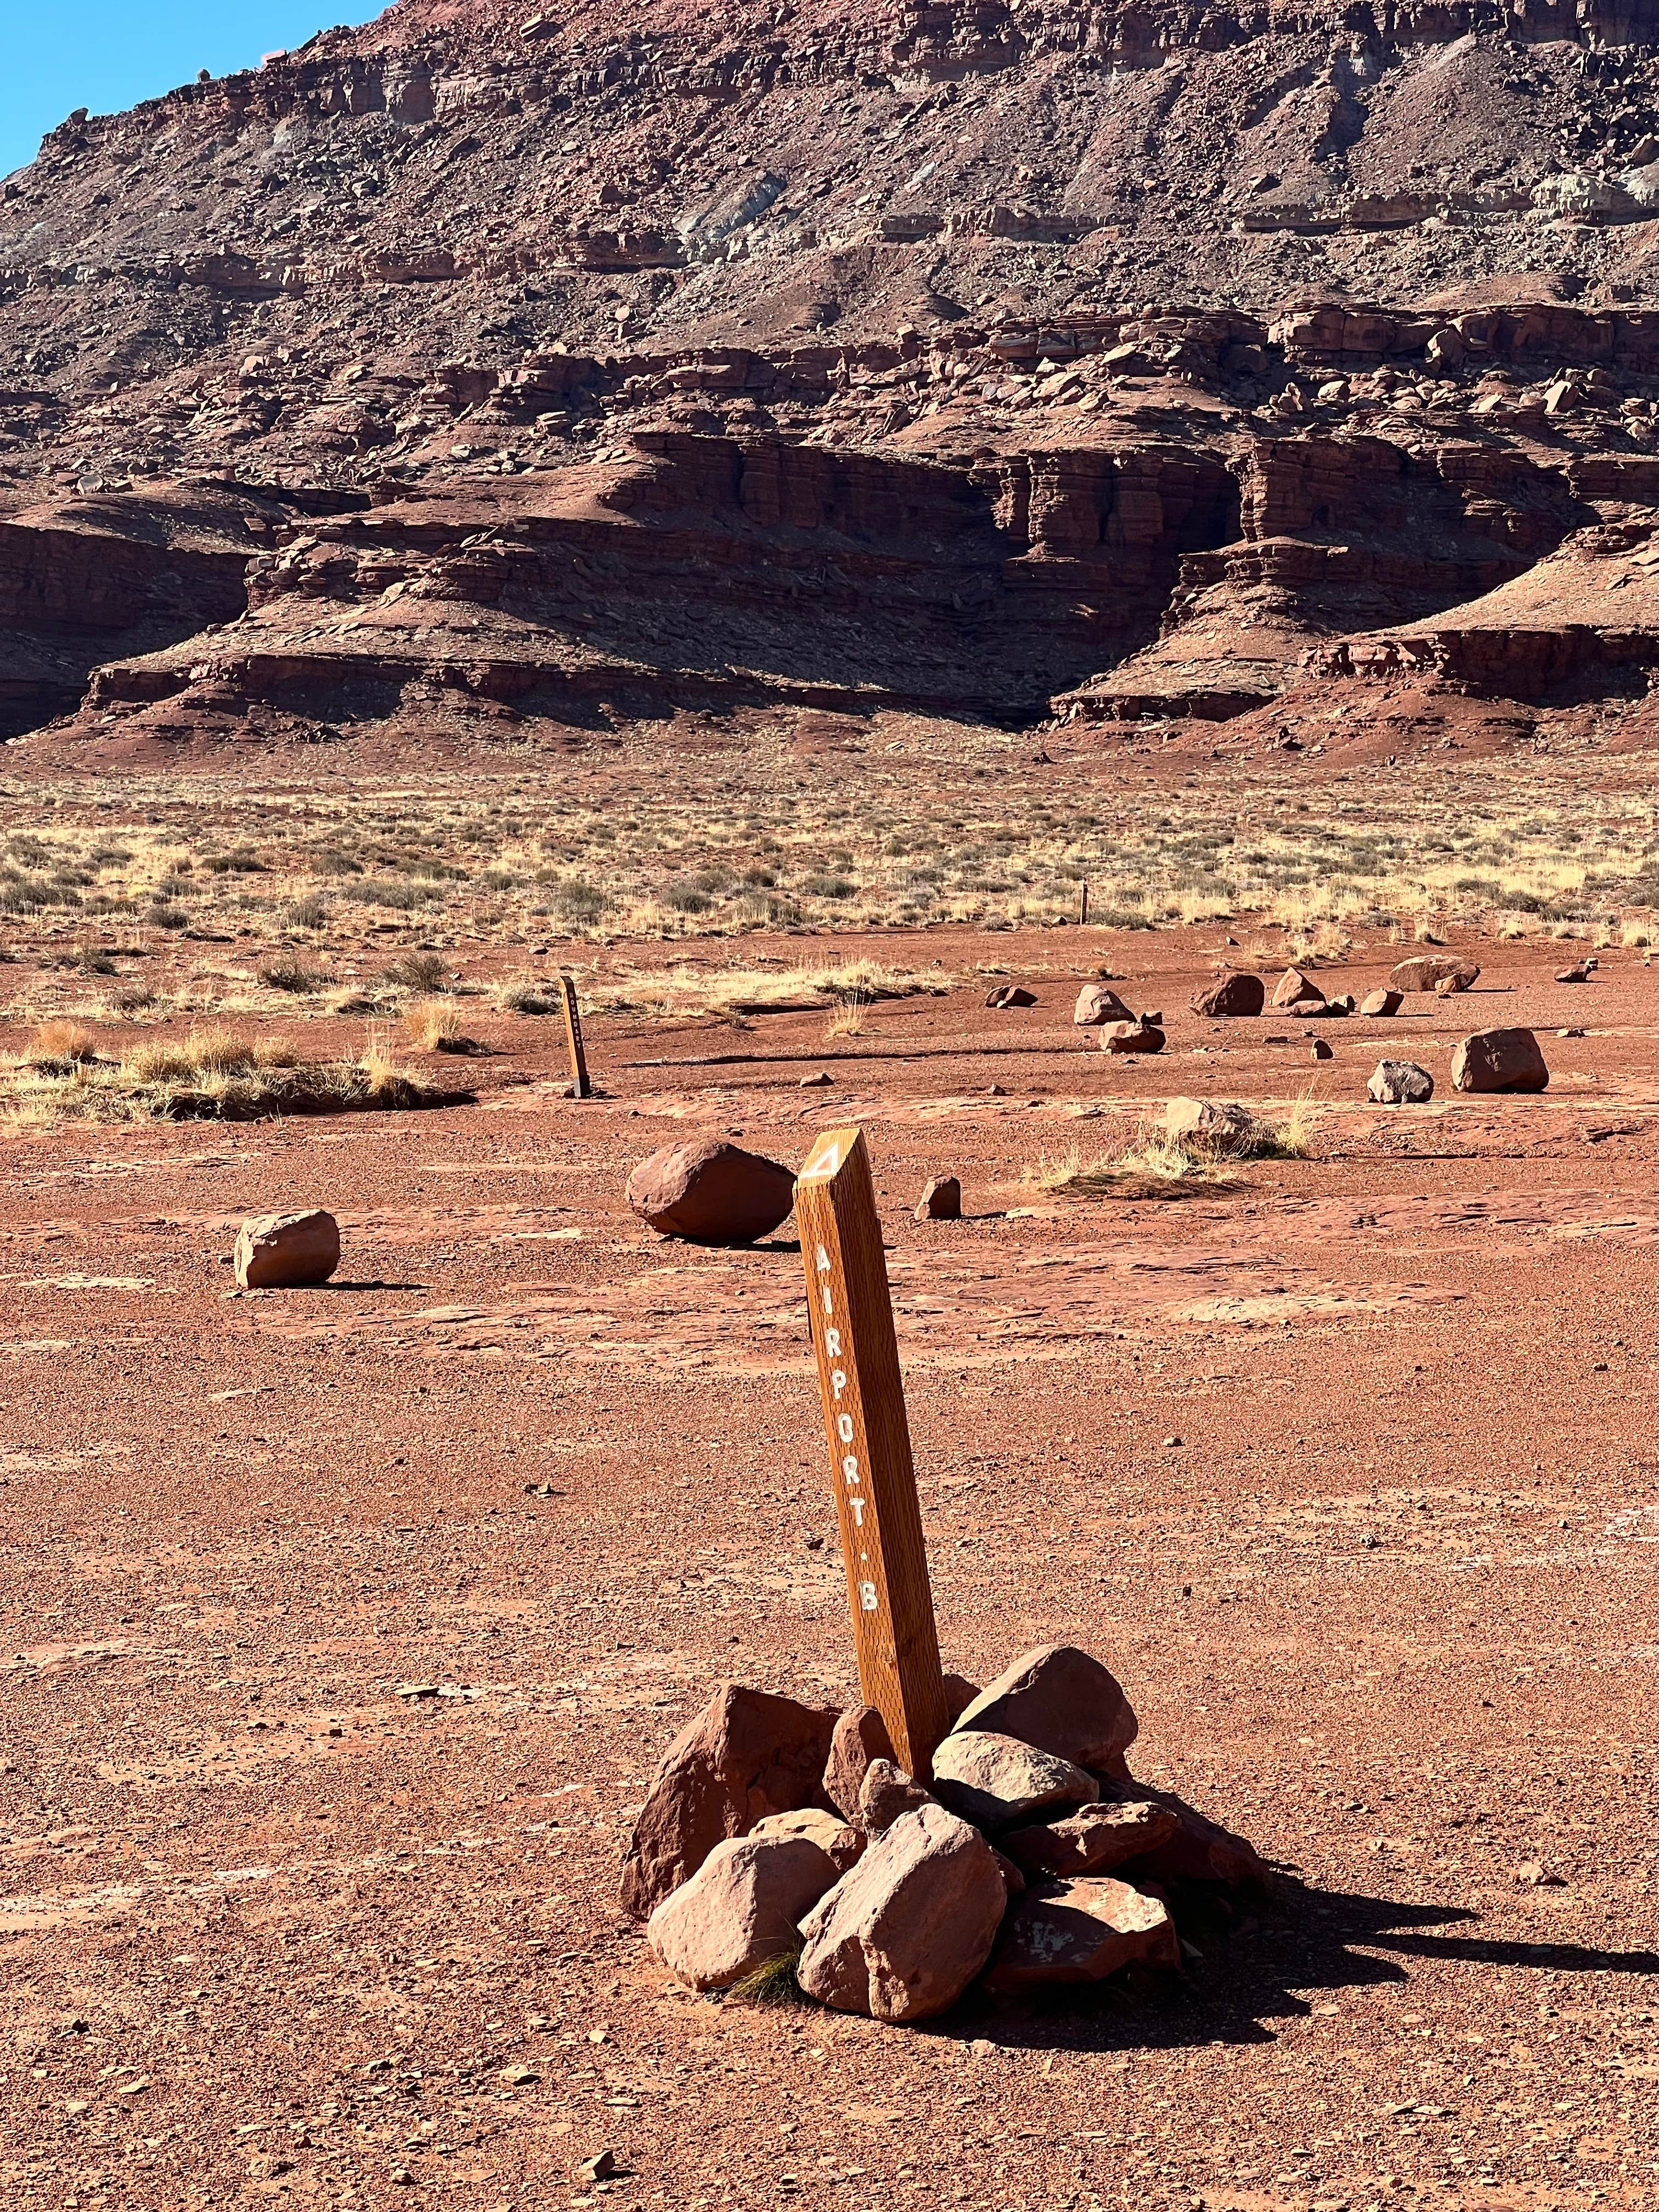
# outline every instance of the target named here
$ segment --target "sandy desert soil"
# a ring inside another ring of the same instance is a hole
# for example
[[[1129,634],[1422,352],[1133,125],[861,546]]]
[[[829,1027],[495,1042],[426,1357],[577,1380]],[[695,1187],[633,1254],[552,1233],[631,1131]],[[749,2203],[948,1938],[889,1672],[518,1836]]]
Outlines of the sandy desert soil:
[[[569,1101],[556,1023],[459,1000],[487,1057],[420,1060],[471,1105],[278,1121],[14,1122],[0,1157],[4,2020],[7,2202],[70,2212],[257,2203],[505,2208],[900,2203],[1244,2212],[1651,2204],[1659,2185],[1655,1684],[1654,1256],[1659,1247],[1659,977],[1615,943],[1589,985],[1554,983],[1566,946],[1454,931],[1483,969],[1469,998],[1319,1026],[1268,1018],[1212,1024],[1185,1011],[1238,923],[1164,931],[945,928],[813,940],[811,953],[939,973],[944,994],[714,1020],[596,1014],[587,1036],[599,1097]],[[1143,1721],[1134,1769],[1243,1829],[1285,1870],[1273,1908],[1205,1942],[1185,1986],[1049,2005],[971,2002],[920,2033],[822,2012],[720,2006],[670,1986],[614,1899],[620,1849],[659,1753],[722,1675],[833,1702],[855,1687],[795,1248],[784,1235],[738,1254],[660,1244],[625,1212],[625,1170],[657,1143],[710,1127],[797,1164],[821,1126],[865,1127],[883,1207],[945,1663],[981,1680],[1031,1643],[1078,1640],[1120,1673]],[[1254,1162],[1155,1198],[1070,1195],[1042,1171],[1113,1152],[1173,1093],[1234,1097],[1281,1115],[1313,1093],[1307,1157]],[[1445,1072],[1456,1036],[1492,1022],[1536,1024],[1553,1072],[1546,1096],[1369,1109],[1364,1077],[1384,1050]],[[326,1290],[236,1295],[226,1255],[246,1213],[319,1201],[340,1215],[347,1261]],[[1170,1021],[1162,1059],[1109,1060],[1069,1020],[1078,982],[1105,968]],[[1364,988],[1401,955],[1399,930],[1355,928],[1321,983]],[[800,962],[800,939],[763,934],[692,951],[707,965]],[[928,1174],[963,1176],[966,1218],[919,1227],[908,1212]],[[363,1020],[317,1012],[304,1033],[344,1051]],[[1030,1012],[984,1009],[1001,972],[1036,989]],[[617,942],[597,965],[661,963],[661,944]],[[611,2148],[617,2178],[586,2182],[581,2161]],[[8,971],[18,1008],[52,976]],[[460,945],[463,975],[507,956]]]

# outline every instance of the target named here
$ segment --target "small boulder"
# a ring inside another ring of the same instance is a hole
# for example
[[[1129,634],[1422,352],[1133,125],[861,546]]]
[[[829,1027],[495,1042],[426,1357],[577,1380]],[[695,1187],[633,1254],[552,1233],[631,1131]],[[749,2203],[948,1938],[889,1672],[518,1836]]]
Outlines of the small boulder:
[[[1111,1054],[1156,1054],[1164,1048],[1166,1035],[1162,1029],[1143,1019],[1117,1023],[1103,1030],[1101,1039],[1102,1049]]]
[[[895,1762],[896,1754],[886,1724],[878,1708],[863,1704],[843,1711],[835,1725],[822,1784],[823,1794],[850,1820],[860,1817],[860,1795],[866,1771],[876,1759]]]
[[[946,1671],[942,1678],[947,1728],[953,1725],[960,1715],[979,1693],[979,1686],[960,1674]]]
[[[960,1219],[962,1212],[961,1181],[952,1175],[931,1178],[923,1190],[913,1217],[917,1222]]]
[[[1589,981],[1595,964],[1594,962],[1583,961],[1556,974],[1554,979],[1558,984],[1582,984]]]
[[[801,1989],[833,2008],[894,2023],[935,2016],[953,2003],[986,1965],[1009,1899],[995,1855],[977,1829],[932,1802],[904,1815],[872,1843],[858,1864],[813,1906],[801,1924],[805,1945],[796,1972]]]
[[[998,987],[989,994],[985,1003],[988,1008],[997,1010],[1022,1009],[1034,1006],[1036,1003],[1036,994],[1025,987],[1010,983]]]
[[[1133,1012],[1116,993],[1103,983],[1085,983],[1080,990],[1074,1007],[1073,1020],[1075,1025],[1095,1026],[1135,1019]]]
[[[1097,1800],[1100,1793],[1097,1780],[1076,1764],[1008,1736],[977,1729],[958,1729],[947,1735],[935,1751],[933,1762],[934,1794],[948,1808],[986,1831],[995,1831],[1049,1812],[1060,1812]]]
[[[1362,1017],[1387,1018],[1397,1015],[1404,1003],[1402,993],[1397,989],[1383,987],[1376,989],[1366,994],[1360,1003],[1359,1012]]]
[[[1374,1103],[1427,1103],[1433,1097],[1434,1081],[1431,1073],[1418,1064],[1401,1059],[1382,1059],[1368,1080],[1366,1096]]]
[[[1095,1982],[1137,1961],[1178,1968],[1181,1954],[1174,1924],[1164,1903],[1111,1876],[1085,1876],[1032,1888],[1012,1906],[996,1946],[984,1987],[994,1995],[1011,1995],[1041,1988]]]
[[[1315,1061],[1328,1061],[1334,1058],[1334,1048],[1322,1038],[1316,1038],[1310,1046],[1310,1057]]]
[[[1194,994],[1190,1004],[1194,1013],[1212,1018],[1244,1018],[1258,1016],[1264,1012],[1267,988],[1260,975],[1236,971],[1224,975]]]
[[[1223,1153],[1235,1154],[1246,1150],[1255,1134],[1256,1122],[1247,1109],[1234,1102],[1176,1097],[1169,1103],[1164,1119],[1164,1132],[1170,1139]]]
[[[234,1269],[237,1284],[246,1288],[295,1287],[321,1285],[331,1277],[339,1265],[342,1247],[336,1217],[323,1210],[256,1217],[243,1223],[234,1247]]]
[[[1460,993],[1470,989],[1480,973],[1478,964],[1449,955],[1417,955],[1397,964],[1391,972],[1388,982],[1401,993],[1426,993],[1434,991],[1441,981],[1449,981],[1454,991]]]
[[[1273,996],[1273,1006],[1281,1008],[1301,1008],[1308,1005],[1324,1003],[1325,994],[1302,971],[1293,966],[1286,970],[1275,988]]]
[[[1126,1799],[1132,1790],[1136,1800],[1144,1799],[1173,1814],[1177,1822],[1176,1832],[1124,1866],[1125,1874],[1138,1884],[1177,1881],[1205,1881],[1233,1888],[1261,1888],[1268,1885],[1270,1870],[1249,1842],[1212,1820],[1172,1793],[1157,1791],[1138,1784],[1118,1785]]]
[[[1015,1829],[1000,1838],[1001,1848],[1025,1874],[1036,1878],[1107,1873],[1173,1838],[1181,1826],[1176,1814],[1146,1799],[1088,1803],[1062,1820]]]
[[[645,1921],[660,1902],[695,1872],[718,1843],[746,1834],[762,1817],[811,1804],[818,1794],[837,1714],[729,1682],[722,1686],[669,1747],[635,1822],[623,1869],[621,1894],[624,1910]]]
[[[1035,1649],[1021,1656],[963,1709],[955,1725],[956,1731],[984,1731],[1009,1736],[1097,1773],[1125,1772],[1124,1756],[1138,1734],[1138,1721],[1120,1684],[1106,1668],[1076,1646],[1051,1645]]]
[[[803,1837],[817,1846],[833,1862],[837,1877],[855,1863],[865,1846],[865,1836],[858,1827],[831,1813],[812,1806],[766,1816],[750,1832],[750,1839],[783,1837]]]
[[[791,1212],[795,1179],[790,1169],[720,1138],[690,1140],[662,1148],[635,1166],[627,1180],[628,1206],[658,1235],[714,1246],[742,1246],[772,1233]]]
[[[727,1986],[770,1960],[794,1951],[799,1940],[799,1923],[838,1880],[838,1869],[814,1841],[799,1835],[747,1836],[716,1844],[697,1871],[655,1908],[646,1926],[647,1942],[678,1980],[696,1990]]]
[[[881,1835],[905,1814],[938,1802],[930,1791],[902,1771],[892,1759],[872,1759],[860,1788],[857,1818],[867,1836]]]
[[[1465,1092],[1542,1092],[1548,1085],[1549,1073],[1534,1031],[1522,1027],[1490,1029],[1463,1038],[1453,1050],[1450,1079],[1454,1089]]]
[[[1346,993],[1328,999],[1326,1003],[1326,1012],[1333,1018],[1341,1018],[1353,1015],[1356,1011],[1356,1000],[1352,993]]]

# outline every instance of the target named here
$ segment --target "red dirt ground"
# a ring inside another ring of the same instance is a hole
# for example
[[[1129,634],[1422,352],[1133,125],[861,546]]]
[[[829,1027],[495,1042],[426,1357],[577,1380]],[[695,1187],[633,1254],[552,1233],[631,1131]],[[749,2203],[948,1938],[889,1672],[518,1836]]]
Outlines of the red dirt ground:
[[[5,2200],[65,2212],[265,2203],[477,2207],[915,2205],[1251,2212],[1651,2204],[1659,2188],[1655,1672],[1659,979],[1618,951],[1585,988],[1553,984],[1555,948],[1480,942],[1477,992],[1388,1022],[1320,1023],[1335,1060],[1310,1066],[1311,1024],[1200,1021],[1184,1008],[1223,944],[1215,928],[1165,934],[937,933],[837,949],[1003,964],[1038,990],[1035,1011],[992,1015],[972,989],[871,1009],[860,1036],[826,1042],[822,1013],[685,1026],[589,1023],[598,1100],[566,1102],[555,1024],[495,1021],[475,1107],[322,1121],[12,1133],[0,1159],[4,1885]],[[727,1130],[794,1164],[825,1124],[866,1129],[884,1218],[945,1663],[981,1680],[1030,1644],[1075,1639],[1119,1672],[1142,1718],[1134,1770],[1238,1826],[1289,1870],[1273,1911],[1216,1941],[1165,1999],[966,2006],[920,2033],[805,2008],[723,2008],[669,1986],[614,1900],[620,1850],[658,1754],[722,1674],[828,1701],[855,1686],[795,1249],[783,1236],[742,1254],[659,1244],[621,1204],[628,1165],[690,1125]],[[1306,1159],[1255,1163],[1180,1201],[1052,1197],[1018,1180],[1039,1155],[1109,1149],[1119,1107],[1188,1092],[1284,1104],[1313,1088],[1328,1104]],[[1546,1096],[1367,1109],[1364,1079],[1385,1050],[1446,1072],[1457,1035],[1496,1022],[1537,1024],[1553,1071]],[[347,1261],[324,1291],[235,1295],[224,1257],[244,1214],[322,1201],[340,1215]],[[1126,1066],[1069,1024],[1077,983],[1101,963],[1170,1019],[1166,1054]],[[968,1218],[918,1227],[908,1211],[929,1173],[960,1173]],[[1401,953],[1376,937],[1320,981],[1363,990]],[[591,2186],[580,2160],[611,2148],[619,2178]]]

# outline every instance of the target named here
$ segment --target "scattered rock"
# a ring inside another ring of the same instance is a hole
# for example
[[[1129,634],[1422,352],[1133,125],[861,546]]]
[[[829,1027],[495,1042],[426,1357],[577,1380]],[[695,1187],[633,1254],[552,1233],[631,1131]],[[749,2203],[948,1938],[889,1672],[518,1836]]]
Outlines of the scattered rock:
[[[1177,1142],[1194,1143],[1220,1152],[1236,1153],[1247,1149],[1255,1135],[1256,1123],[1248,1109],[1236,1102],[1200,1100],[1178,1097],[1169,1103],[1164,1119],[1164,1135]]]
[[[1328,999],[1326,1003],[1325,1012],[1330,1016],[1339,1018],[1352,1016],[1356,1011],[1356,1000],[1352,993],[1345,993]]]
[[[1192,1010],[1199,1015],[1212,1018],[1243,1018],[1261,1015],[1266,1003],[1266,986],[1260,975],[1235,971],[1222,976],[1194,994],[1190,1001]]]
[[[989,994],[986,1000],[986,1007],[995,1010],[1024,1009],[1036,1005],[1036,994],[1025,987],[1009,983],[999,987]]]
[[[966,1706],[955,1724],[956,1731],[984,1731],[1009,1736],[1097,1773],[1126,1773],[1124,1756],[1138,1734],[1138,1721],[1119,1683],[1105,1667],[1076,1646],[1051,1645],[1036,1648],[1019,1657]]]
[[[637,1819],[623,1865],[620,1895],[626,1911],[641,1921],[692,1875],[718,1843],[748,1832],[757,1820],[773,1813],[794,1810],[812,1802],[818,1795],[837,1715],[730,1682],[721,1686],[669,1748]]]
[[[1582,984],[1589,981],[1598,963],[1594,959],[1583,961],[1556,974],[1554,980],[1558,984]]]
[[[1158,1053],[1164,1048],[1165,1034],[1162,1029],[1143,1019],[1115,1024],[1102,1030],[1102,1049],[1111,1054]]]
[[[1370,992],[1361,1000],[1358,1010],[1362,1017],[1387,1018],[1397,1015],[1404,1004],[1404,994],[1397,989],[1383,987]]]
[[[1309,1005],[1324,1003],[1326,994],[1302,971],[1292,966],[1287,969],[1274,989],[1272,1002],[1275,1007],[1300,1009]]]
[[[1031,1889],[1009,1910],[984,1985],[994,1994],[1006,1995],[1045,1987],[1098,1981],[1137,1960],[1178,1968],[1181,1954],[1175,1928],[1164,1903],[1111,1876],[1084,1876]]]
[[[252,1217],[241,1225],[234,1251],[236,1283],[246,1288],[316,1286],[328,1280],[338,1268],[341,1255],[341,1240],[337,1218],[324,1210]]]
[[[794,1179],[790,1169],[721,1139],[702,1139],[664,1147],[635,1166],[628,1178],[625,1194],[630,1209],[659,1235],[718,1247],[750,1244],[778,1227],[793,1209]]]
[[[953,1175],[931,1178],[924,1188],[913,1217],[917,1221],[960,1219],[962,1212],[961,1181]]]
[[[933,1793],[948,1808],[987,1831],[995,1831],[1048,1811],[1060,1811],[1098,1799],[1099,1784],[1079,1765],[1008,1735],[973,1729],[958,1729],[945,1737],[933,1754]]]
[[[985,1966],[1007,1903],[1007,1891],[994,1851],[976,1829],[937,1804],[927,1804],[901,1817],[871,1844],[859,1864],[813,1906],[802,1925],[805,1945],[797,1971],[801,1988],[833,2008],[895,2022],[933,2017],[952,2004]]]
[[[837,1876],[855,1863],[865,1846],[865,1838],[860,1829],[834,1814],[815,1807],[806,1807],[793,1811],[765,1816],[750,1832],[750,1839],[784,1837],[805,1838],[823,1850],[834,1864]]]
[[[907,1775],[890,1759],[872,1759],[860,1788],[858,1817],[867,1836],[874,1837],[884,1833],[905,1814],[938,1802],[929,1790]]]
[[[1175,1838],[1181,1826],[1176,1814],[1148,1799],[1087,1803],[1063,1820],[1014,1829],[1000,1838],[1001,1848],[1028,1875],[1060,1877],[1106,1873]]]
[[[1548,1071],[1535,1036],[1530,1029],[1514,1027],[1487,1030],[1463,1038],[1453,1050],[1450,1078],[1453,1088],[1462,1092],[1541,1092],[1548,1086]]]
[[[947,1726],[953,1725],[961,1714],[979,1693],[979,1687],[966,1678],[954,1673],[945,1672],[942,1678]]]
[[[1434,1079],[1430,1072],[1416,1063],[1397,1059],[1382,1059],[1367,1082],[1367,1098],[1375,1103],[1427,1103],[1433,1097]]]
[[[803,1835],[750,1835],[720,1843],[694,1874],[657,1906],[647,1923],[647,1942],[678,1980],[695,1989],[724,1988],[773,1959],[796,1949],[801,1918],[840,1878],[833,1859],[817,1844]]]
[[[896,1754],[886,1724],[878,1708],[863,1704],[843,1711],[835,1725],[822,1784],[823,1796],[850,1820],[860,1818],[861,1787],[869,1767],[876,1759],[896,1763]]]
[[[1334,1048],[1323,1039],[1315,1039],[1310,1048],[1310,1058],[1316,1062],[1332,1060],[1334,1056]]]
[[[578,2168],[579,2178],[587,2182],[595,2183],[612,2179],[620,2171],[614,2151],[606,2148],[581,2160]]]
[[[1115,992],[1102,983],[1093,982],[1083,985],[1074,1006],[1073,1021],[1076,1025],[1097,1026],[1124,1021],[1133,1022],[1135,1018],[1132,1011]]]
[[[828,1071],[819,1071],[803,1075],[799,1079],[798,1087],[829,1087],[833,1085],[834,1078]]]
[[[1391,971],[1388,982],[1401,994],[1433,992],[1442,981],[1449,981],[1455,992],[1462,993],[1471,988],[1481,971],[1477,964],[1448,955],[1417,955],[1399,963]]]
[[[1565,1880],[1560,1875],[1547,1869],[1542,1863],[1534,1861],[1522,1863],[1516,1868],[1514,1878],[1516,1885],[1539,1887],[1566,1887]]]

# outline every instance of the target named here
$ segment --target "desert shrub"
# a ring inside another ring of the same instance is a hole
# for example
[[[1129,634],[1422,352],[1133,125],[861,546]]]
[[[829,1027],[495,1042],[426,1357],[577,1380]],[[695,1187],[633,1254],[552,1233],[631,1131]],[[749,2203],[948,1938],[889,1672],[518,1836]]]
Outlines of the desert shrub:
[[[168,931],[182,930],[188,926],[189,915],[181,906],[162,900],[155,904],[149,909],[146,919],[152,926]]]
[[[280,957],[262,965],[258,971],[259,980],[272,988],[297,995],[313,995],[333,982],[333,975],[296,958]]]
[[[441,955],[431,951],[413,951],[402,955],[387,964],[382,971],[383,979],[398,988],[429,995],[448,990],[453,977]]]

